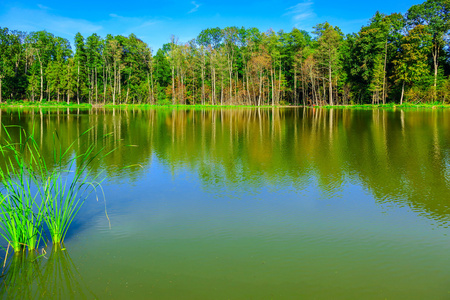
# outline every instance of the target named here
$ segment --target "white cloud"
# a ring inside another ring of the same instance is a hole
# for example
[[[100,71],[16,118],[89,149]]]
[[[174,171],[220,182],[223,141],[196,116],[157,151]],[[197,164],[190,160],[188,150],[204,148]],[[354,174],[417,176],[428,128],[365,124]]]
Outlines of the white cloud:
[[[72,40],[75,33],[80,32],[83,34],[97,32],[102,29],[101,25],[83,19],[71,18],[60,16],[50,13],[48,9],[40,8],[42,9],[32,9],[12,8],[0,16],[0,23],[12,29],[20,30],[29,32],[34,31],[46,30],[56,35]]]
[[[292,20],[296,27],[307,27],[312,25],[312,22],[317,16],[313,9],[314,2],[311,0],[306,0],[304,1],[299,3],[293,6],[288,8],[286,14],[285,12],[284,16],[291,16]]]
[[[28,32],[44,30],[67,39],[72,42],[76,33],[80,32],[84,37],[96,33],[104,37],[108,34],[119,35],[117,34],[128,36],[131,32],[139,36],[148,35],[149,30],[151,31],[157,27],[161,27],[165,19],[156,19],[148,17],[127,17],[112,13],[106,16],[103,20],[91,21],[84,19],[66,17],[56,14],[54,10],[38,5],[39,8],[33,9],[27,9],[14,7],[0,14],[0,24],[11,29],[19,30]]]
[[[110,13],[109,15],[112,19],[103,22],[107,28],[121,28],[121,32],[117,34],[126,35],[132,33],[139,34],[143,29],[151,27],[158,24],[162,22],[162,20],[145,17],[127,17],[118,15],[114,13]]]
[[[52,9],[48,7],[41,4],[37,4],[37,6],[41,9],[45,10],[49,10]]]
[[[191,9],[188,13],[188,14],[196,12],[201,5],[202,4],[198,4],[194,1],[192,1],[191,4],[194,5],[194,8]]]

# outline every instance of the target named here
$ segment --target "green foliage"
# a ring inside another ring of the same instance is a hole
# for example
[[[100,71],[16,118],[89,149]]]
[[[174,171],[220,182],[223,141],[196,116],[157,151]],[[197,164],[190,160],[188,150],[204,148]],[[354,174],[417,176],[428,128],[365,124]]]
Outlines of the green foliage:
[[[418,91],[419,87],[416,85],[422,85],[423,89],[427,89],[428,85],[426,83],[427,76],[429,76],[429,69],[427,63],[427,55],[431,48],[431,35],[428,30],[428,27],[422,25],[418,25],[408,32],[408,34],[402,38],[402,42],[398,56],[398,57],[394,62],[396,72],[395,75],[396,80],[404,85],[410,86],[415,85],[414,90]]]
[[[99,105],[110,102],[114,104],[135,103],[160,104],[164,103],[181,104],[262,105],[270,103],[313,104],[319,105],[357,103],[381,103],[396,102],[413,87],[425,91],[433,88],[432,98],[426,101],[438,101],[437,97],[445,96],[444,86],[445,78],[450,75],[450,58],[449,37],[450,25],[449,0],[428,0],[424,3],[412,6],[404,16],[398,13],[386,15],[377,11],[367,25],[358,32],[344,36],[340,29],[327,22],[317,24],[314,28],[314,39],[306,31],[293,28],[290,32],[269,30],[261,33],[257,28],[232,27],[203,29],[194,40],[185,43],[172,36],[171,42],[164,45],[154,53],[143,41],[133,34],[101,37],[95,33],[85,38],[79,33],[75,34],[74,52],[67,40],[43,31],[33,32],[29,34],[0,28],[0,102],[10,99],[36,101],[51,100]],[[421,44],[414,36],[424,39]]]

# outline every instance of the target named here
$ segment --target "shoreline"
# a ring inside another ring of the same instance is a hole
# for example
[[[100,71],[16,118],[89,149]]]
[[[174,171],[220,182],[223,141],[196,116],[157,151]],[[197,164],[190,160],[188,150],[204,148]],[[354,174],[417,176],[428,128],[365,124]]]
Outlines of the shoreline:
[[[196,109],[205,108],[312,108],[317,109],[321,108],[326,109],[403,109],[445,109],[450,108],[450,104],[435,103],[417,104],[403,103],[402,105],[390,103],[388,104],[361,104],[339,105],[307,106],[299,105],[263,105],[259,106],[253,105],[213,105],[207,104],[203,105],[199,104],[119,104],[114,105],[109,103],[107,104],[91,104],[87,103],[77,104],[71,104],[52,102],[37,103],[21,102],[14,103],[16,102],[6,103],[0,103],[0,109],[7,108],[16,108],[20,109],[31,108],[66,108],[70,109],[79,108],[89,109],[110,108],[173,108],[192,108]]]

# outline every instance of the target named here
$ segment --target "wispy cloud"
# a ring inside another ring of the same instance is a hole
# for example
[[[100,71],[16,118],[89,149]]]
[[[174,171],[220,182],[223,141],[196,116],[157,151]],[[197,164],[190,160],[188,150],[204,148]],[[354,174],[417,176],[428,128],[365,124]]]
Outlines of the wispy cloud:
[[[101,25],[82,19],[72,18],[61,16],[51,13],[50,9],[43,6],[41,8],[38,4],[39,9],[26,9],[14,7],[2,14],[0,14],[0,24],[4,24],[10,28],[29,32],[32,31],[46,30],[54,34],[67,38],[71,35],[73,37],[75,33],[80,32],[84,34],[101,31],[102,27]]]
[[[149,30],[161,27],[165,20],[164,18],[140,17],[130,17],[122,16],[112,12],[103,19],[95,21],[91,21],[84,19],[74,18],[58,15],[55,10],[39,6],[34,9],[27,9],[14,7],[0,14],[0,24],[9,28],[28,32],[46,30],[58,36],[66,38],[71,42],[78,31],[84,36],[87,36],[96,33],[103,36],[110,33],[114,35],[127,35],[134,33],[139,36],[148,34]]]
[[[299,3],[293,6],[288,8],[286,14],[285,12],[284,16],[291,16],[292,20],[296,27],[303,27],[311,25],[311,23],[317,16],[313,9],[314,2],[311,0],[306,0],[304,1]]]
[[[45,10],[49,10],[52,8],[43,5],[41,4],[37,4],[37,6],[41,9]]]
[[[126,34],[131,32],[136,33],[145,28],[151,27],[158,24],[163,21],[159,19],[150,18],[146,17],[128,17],[119,15],[114,13],[110,13],[109,15],[112,19],[104,22],[108,28],[115,28],[119,27],[125,29],[125,31],[119,34]]]
[[[196,12],[201,5],[202,4],[198,4],[194,1],[192,1],[191,4],[195,6],[188,12],[188,14]]]

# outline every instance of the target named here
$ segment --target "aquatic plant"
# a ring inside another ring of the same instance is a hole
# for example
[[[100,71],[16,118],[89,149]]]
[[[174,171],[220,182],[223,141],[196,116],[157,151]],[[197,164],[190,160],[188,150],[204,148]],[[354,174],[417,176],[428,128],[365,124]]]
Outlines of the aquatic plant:
[[[0,183],[2,186],[0,208],[1,219],[0,226],[1,230],[0,234],[4,237],[16,253],[27,246],[30,251],[36,249],[42,236],[43,208],[43,202],[39,203],[38,199],[39,193],[33,188],[39,185],[39,171],[44,171],[40,156],[36,156],[37,152],[36,143],[30,136],[23,135],[21,130],[18,142],[13,142],[7,130],[4,130],[7,136],[6,143],[0,146],[0,154],[5,164],[0,170]]]
[[[0,234],[14,251],[18,252],[26,248],[30,251],[37,249],[44,236],[45,229],[47,229],[54,244],[62,243],[73,220],[87,197],[100,186],[101,180],[99,180],[101,173],[93,174],[87,168],[94,160],[98,158],[103,149],[96,150],[94,145],[88,146],[86,151],[80,154],[72,154],[75,141],[65,150],[58,146],[59,135],[54,134],[53,157],[53,162],[49,165],[42,155],[37,142],[29,132],[19,126],[11,126],[19,129],[19,137],[14,140],[8,132],[9,128],[4,128],[5,136],[0,147],[0,156],[6,164],[0,167]],[[87,129],[78,139],[89,131]]]
[[[53,154],[59,165],[50,172],[43,183],[43,187],[45,199],[44,203],[45,209],[45,222],[50,232],[51,238],[54,244],[63,242],[71,223],[87,197],[100,186],[99,177],[101,173],[94,174],[86,168],[101,154],[102,150],[95,152],[95,145],[90,145],[86,151],[69,159],[67,163],[63,164],[64,159],[69,155],[69,150],[73,148],[75,141],[64,152],[61,148]]]

